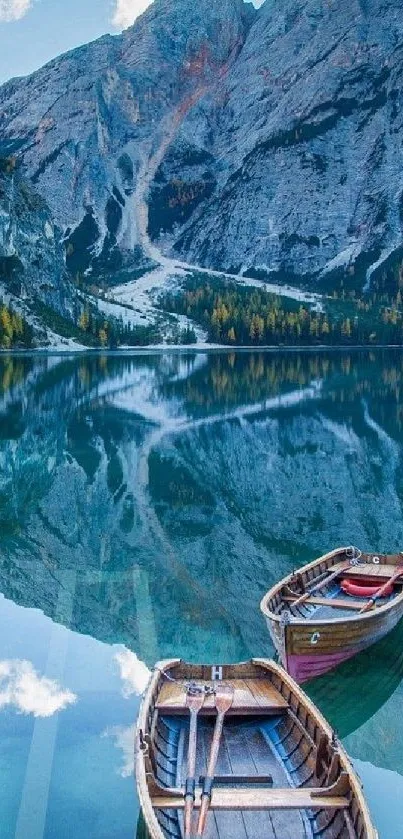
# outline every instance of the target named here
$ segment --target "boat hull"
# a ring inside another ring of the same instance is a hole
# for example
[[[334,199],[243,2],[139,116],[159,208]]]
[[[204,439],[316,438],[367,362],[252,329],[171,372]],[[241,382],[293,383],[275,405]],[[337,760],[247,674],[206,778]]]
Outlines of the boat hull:
[[[137,839],[183,839],[183,817],[188,777],[189,727],[188,694],[191,685],[194,696],[198,686],[205,694],[197,723],[194,809],[195,823],[202,806],[203,786],[211,753],[215,727],[220,682],[231,690],[231,704],[225,717],[216,753],[215,776],[206,828],[209,839],[255,839],[260,836],[282,837],[286,835],[299,839],[377,839],[359,781],[341,744],[318,710],[284,670],[269,660],[257,659],[239,664],[221,665],[187,664],[178,659],[156,664],[141,706],[137,726],[135,756],[137,787],[143,816],[138,828]]]
[[[403,616],[403,603],[399,602],[389,612],[380,614],[370,613],[363,618],[341,620],[325,623],[308,621],[291,623],[283,626],[266,617],[267,625],[283,666],[295,680],[299,684],[326,673],[370,646],[380,640],[392,630]]]
[[[287,670],[297,683],[301,684],[313,678],[320,676],[333,669],[343,662],[353,657],[362,650],[358,649],[349,652],[343,651],[331,654],[315,655],[310,654],[302,655],[294,655],[290,654],[287,659]]]
[[[301,683],[326,673],[383,638],[394,628],[403,616],[403,554],[363,554],[354,547],[336,549],[293,572],[270,589],[261,601],[261,609],[273,642],[282,664],[296,682]],[[363,613],[361,603],[336,594],[335,587],[342,576],[378,583],[380,588],[385,581],[399,578],[400,589]],[[335,605],[324,614],[323,605]],[[333,588],[333,594],[329,595],[329,582]]]

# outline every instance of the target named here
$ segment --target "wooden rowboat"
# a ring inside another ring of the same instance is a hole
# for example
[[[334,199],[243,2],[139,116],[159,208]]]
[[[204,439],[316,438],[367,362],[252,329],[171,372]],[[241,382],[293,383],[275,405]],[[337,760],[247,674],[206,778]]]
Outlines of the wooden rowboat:
[[[210,805],[204,830],[197,834],[208,839],[351,839],[377,839],[359,782],[345,751],[320,713],[286,672],[272,661],[257,659],[242,664],[217,666],[187,664],[177,659],[159,663],[154,670],[140,710],[136,736],[136,774],[138,791],[147,835],[150,839],[181,839],[184,835],[184,815],[189,789],[187,782],[189,740],[196,744],[196,756],[193,823],[198,821],[206,788],[207,765],[211,765],[212,741],[218,745]],[[225,715],[221,737],[215,738],[217,697],[224,693],[231,696],[231,706]],[[189,695],[194,696],[204,692],[204,701],[199,711],[196,738],[190,735]],[[195,828],[188,835],[197,836]]]
[[[261,602],[261,608],[273,641],[284,667],[295,680],[300,683],[331,670],[341,662],[350,658],[380,639],[393,629],[403,615],[403,554],[386,555],[362,553],[354,548],[338,548],[294,572],[270,589]],[[380,595],[363,597],[346,592],[379,591]],[[390,594],[385,590],[389,583]]]

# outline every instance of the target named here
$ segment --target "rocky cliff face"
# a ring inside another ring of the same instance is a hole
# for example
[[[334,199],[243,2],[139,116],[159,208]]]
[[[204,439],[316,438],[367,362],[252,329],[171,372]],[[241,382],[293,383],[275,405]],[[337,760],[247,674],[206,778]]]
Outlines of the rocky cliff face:
[[[19,141],[22,155],[28,174],[50,203],[56,220],[66,229],[68,262],[73,269],[86,269],[94,261],[98,270],[121,268],[123,260],[134,254],[137,261],[142,258],[141,213],[142,198],[148,187],[149,160],[176,132],[186,113],[220,75],[229,61],[234,60],[245,40],[251,10],[240,0],[226,0],[216,4],[206,0],[194,4],[186,0],[157,0],[132,28],[115,38],[108,36],[57,59],[29,78],[10,81],[0,90],[0,137]]]
[[[18,143],[27,172],[50,205],[56,220],[65,230],[68,266],[74,271],[92,267],[98,272],[117,272],[155,257],[146,230],[162,249],[196,264],[239,272],[277,272],[308,280],[358,267],[369,273],[401,246],[403,213],[402,122],[403,21],[399,0],[340,0],[336,3],[313,0],[267,0],[258,11],[241,0],[198,0],[158,0],[120,37],[106,37],[57,59],[27,79],[12,80],[0,89],[0,139]]]
[[[313,0],[265,0],[238,60],[219,88],[225,107],[218,109],[206,100],[188,116],[180,138],[195,136],[212,157],[206,168],[217,173],[216,189],[174,238],[174,249],[202,262],[236,270],[275,270],[307,277],[355,264],[367,268],[386,258],[402,242],[402,89],[399,83],[403,68],[403,17],[397,0],[338,0],[337,4]],[[168,183],[178,169],[179,144],[172,151],[173,163],[162,172]]]
[[[45,202],[33,189],[30,183],[22,178],[14,158],[0,158],[0,294],[7,299],[21,298],[29,310],[30,304],[40,301],[65,316],[70,317],[73,297],[64,262],[63,248],[60,242],[61,232],[55,227],[50,210]]]

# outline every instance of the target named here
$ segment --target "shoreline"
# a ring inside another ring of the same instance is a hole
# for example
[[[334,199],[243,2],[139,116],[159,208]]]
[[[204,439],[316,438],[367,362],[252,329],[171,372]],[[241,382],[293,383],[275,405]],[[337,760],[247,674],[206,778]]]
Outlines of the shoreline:
[[[166,353],[188,354],[203,353],[240,353],[244,352],[269,353],[324,352],[391,350],[403,350],[403,343],[401,344],[349,345],[286,345],[282,346],[276,345],[238,345],[232,346],[217,344],[207,344],[177,345],[173,344],[143,345],[136,347],[125,347],[113,349],[105,348],[95,348],[79,346],[75,348],[71,346],[67,347],[42,347],[26,349],[11,348],[7,349],[0,349],[0,357],[15,356],[36,356],[40,355],[74,357],[81,355],[124,356],[148,355]]]

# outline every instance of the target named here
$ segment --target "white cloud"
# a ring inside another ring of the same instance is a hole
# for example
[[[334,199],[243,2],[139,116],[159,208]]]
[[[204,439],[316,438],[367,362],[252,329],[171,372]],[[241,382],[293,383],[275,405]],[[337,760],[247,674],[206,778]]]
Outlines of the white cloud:
[[[134,773],[134,743],[136,726],[134,725],[127,727],[121,726],[117,726],[109,728],[104,731],[102,736],[114,737],[115,741],[115,746],[122,752],[123,762],[119,770],[119,774],[124,778],[132,776]]]
[[[9,22],[18,21],[26,15],[32,4],[32,0],[0,0],[0,22]]]
[[[119,29],[123,29],[132,25],[135,19],[145,11],[151,4],[154,0],[115,0],[116,6],[112,20],[114,26]],[[0,4],[5,1],[6,0],[0,0]],[[24,2],[24,0],[19,0],[19,2]]]
[[[124,647],[114,657],[119,666],[121,678],[123,682],[123,686],[122,691],[125,698],[129,698],[133,694],[139,695],[144,691],[150,676],[150,672],[146,665],[131,651]]]
[[[76,695],[67,690],[63,690],[56,681],[38,675],[30,661],[18,659],[14,660],[0,660],[0,709],[9,705],[15,707],[18,712],[25,714],[31,714],[35,717],[49,717],[76,701]]]

